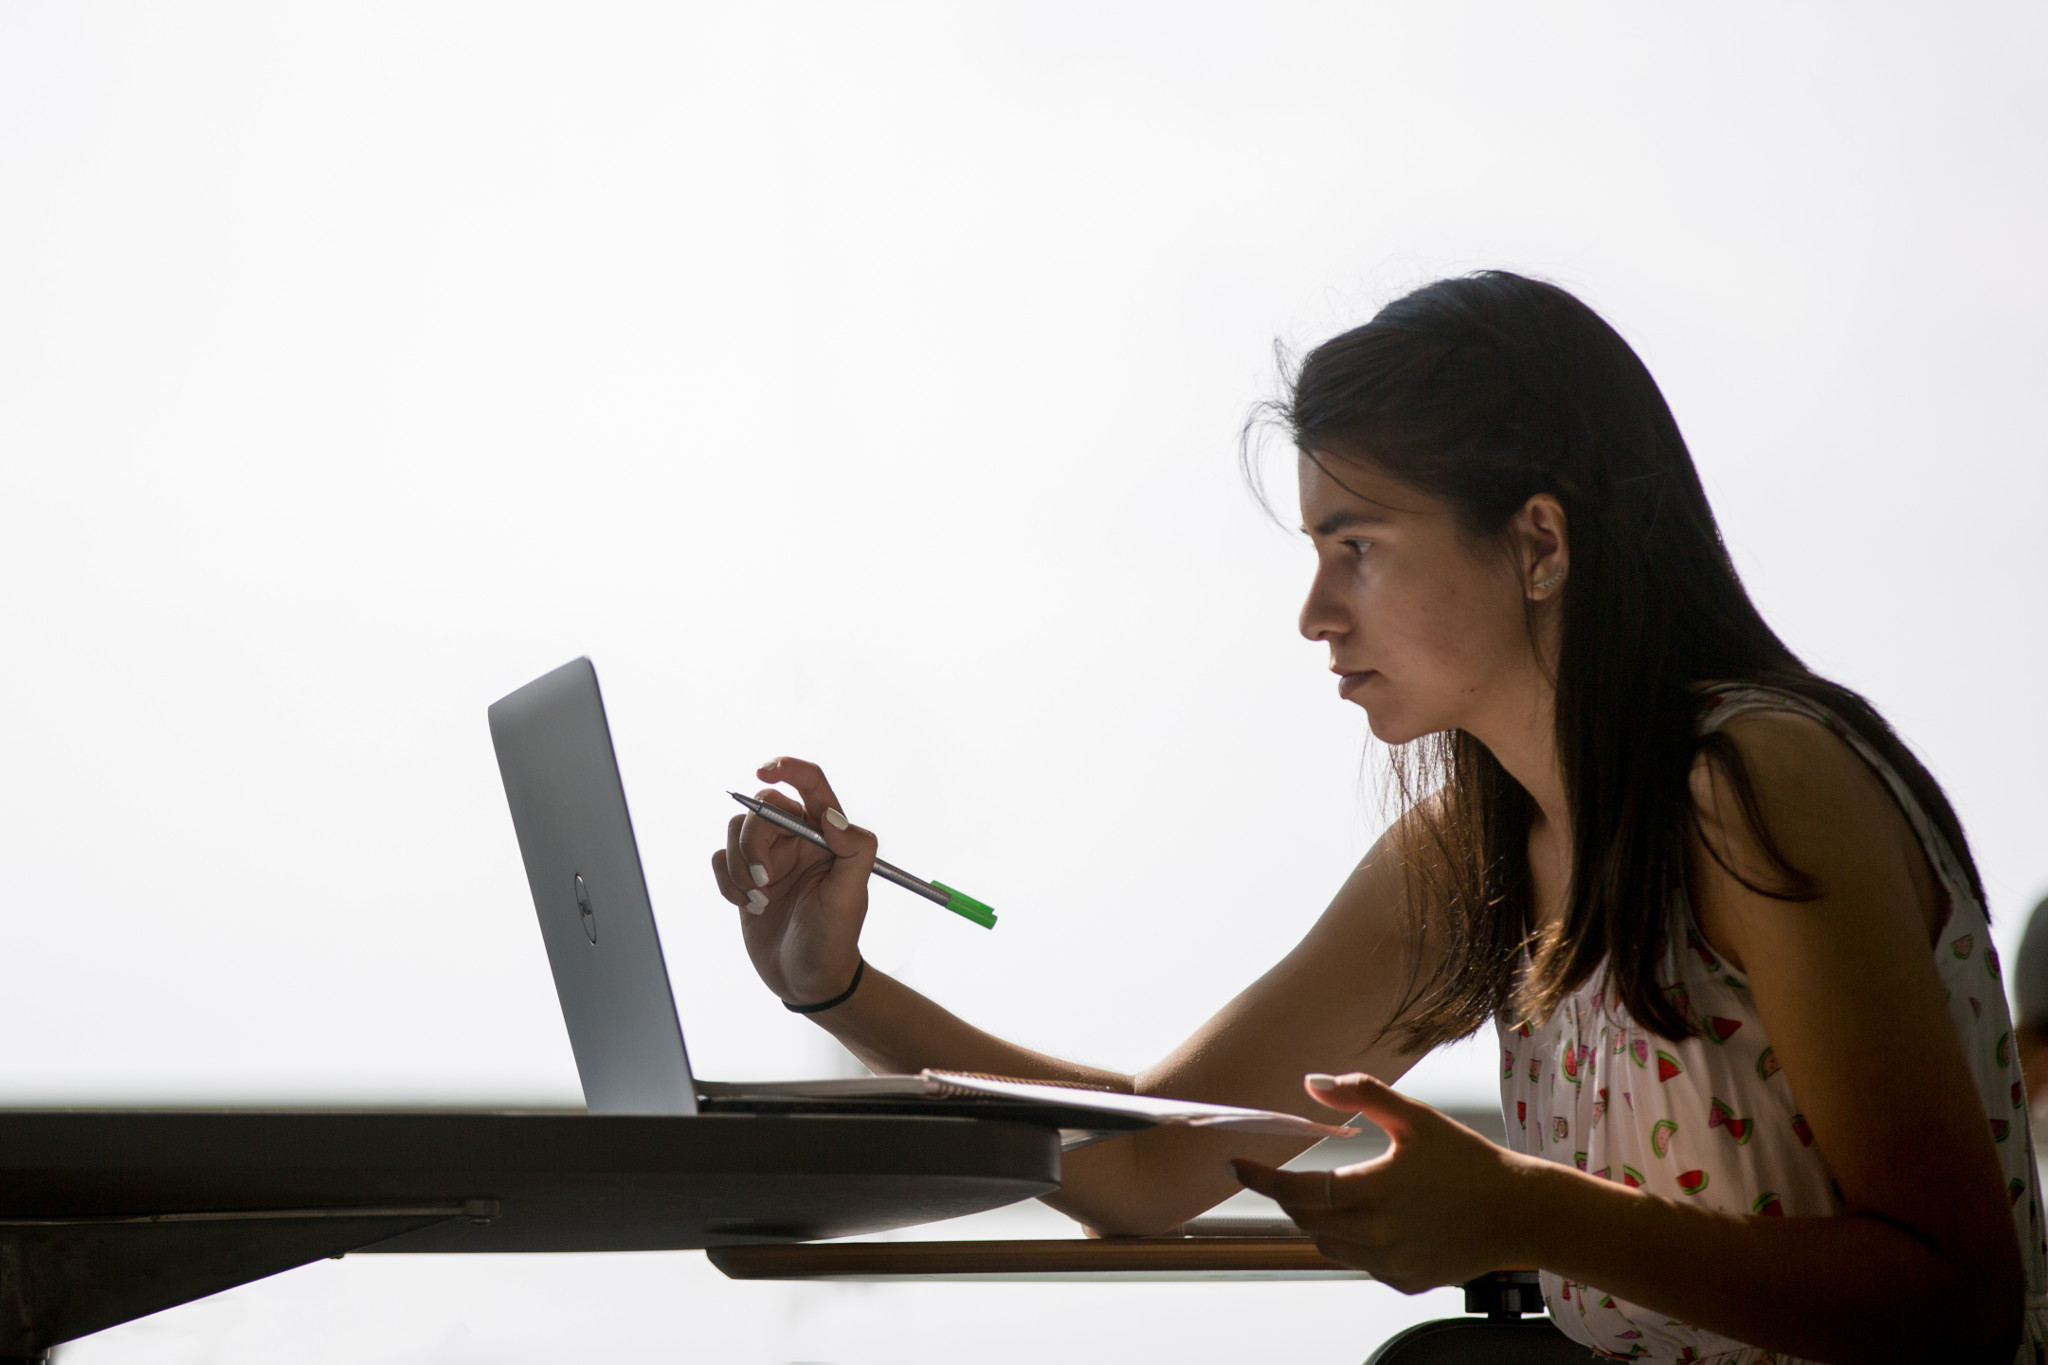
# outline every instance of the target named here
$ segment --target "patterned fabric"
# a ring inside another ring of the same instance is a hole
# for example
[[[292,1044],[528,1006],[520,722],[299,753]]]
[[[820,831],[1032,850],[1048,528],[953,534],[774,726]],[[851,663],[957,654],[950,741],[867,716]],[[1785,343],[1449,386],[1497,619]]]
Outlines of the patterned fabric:
[[[1838,1212],[1843,1201],[1764,1032],[1743,976],[1704,943],[1683,894],[1673,897],[1677,920],[1660,977],[1700,1033],[1677,1044],[1637,1025],[1617,1002],[1606,1000],[1598,973],[1540,1026],[1498,1019],[1503,1107],[1510,1147],[1655,1193],[1739,1215],[1822,1216]],[[1887,783],[1925,850],[1950,909],[1933,954],[2005,1173],[2030,1290],[2019,1362],[2032,1365],[2048,1357],[2048,1249],[2044,1249],[2039,1183],[2006,998],[1986,917],[1954,855],[1900,779],[1863,739],[1832,714],[1799,698],[1755,687],[1717,687],[1702,727],[1709,732],[1738,714],[1761,709],[1792,711],[1828,725]],[[1796,1365],[1792,1358],[1759,1350],[1624,1301],[1593,1287],[1545,1273],[1541,1281],[1551,1316],[1568,1336],[1614,1359],[1713,1362],[1717,1365]]]

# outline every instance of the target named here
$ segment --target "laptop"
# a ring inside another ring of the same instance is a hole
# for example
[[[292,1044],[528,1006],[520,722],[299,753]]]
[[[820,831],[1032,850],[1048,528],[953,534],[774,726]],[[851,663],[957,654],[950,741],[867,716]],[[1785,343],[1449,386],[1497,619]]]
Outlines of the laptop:
[[[579,657],[504,697],[488,708],[494,748],[588,1110],[591,1114],[689,1116],[707,1112],[899,1113],[1013,1118],[1059,1126],[1068,1147],[1164,1122],[1321,1138],[1353,1133],[1292,1115],[963,1073],[744,1083],[704,1081],[693,1074],[649,898],[594,665]]]

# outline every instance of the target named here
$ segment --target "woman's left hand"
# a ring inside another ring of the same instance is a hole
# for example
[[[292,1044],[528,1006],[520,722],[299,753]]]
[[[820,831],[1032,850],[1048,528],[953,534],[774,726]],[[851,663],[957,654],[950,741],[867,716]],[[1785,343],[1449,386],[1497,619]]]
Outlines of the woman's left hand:
[[[1229,1164],[1245,1186],[1274,1199],[1330,1259],[1363,1269],[1404,1294],[1466,1281],[1509,1266],[1513,1262],[1520,1201],[1518,1158],[1432,1108],[1401,1095],[1373,1077],[1356,1073],[1342,1077],[1312,1076],[1304,1081],[1311,1096],[1329,1107],[1363,1115],[1387,1132],[1392,1145],[1381,1157],[1330,1172],[1281,1170],[1240,1159]]]

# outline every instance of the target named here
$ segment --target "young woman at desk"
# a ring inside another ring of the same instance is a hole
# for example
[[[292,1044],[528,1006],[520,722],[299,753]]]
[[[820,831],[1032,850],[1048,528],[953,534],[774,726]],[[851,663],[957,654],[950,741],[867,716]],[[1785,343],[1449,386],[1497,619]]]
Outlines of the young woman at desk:
[[[1097,1230],[1142,1234],[1176,1226],[1244,1184],[1274,1196],[1328,1254],[1411,1292],[1515,1265],[1540,1267],[1551,1315],[1571,1337],[1616,1356],[1661,1360],[2038,1360],[2048,1340],[2040,1197],[2005,996],[1966,839],[1940,787],[1861,697],[1810,672],[1763,621],[1737,580],[1678,427],[1646,369],[1614,330],[1561,289],[1493,272],[1429,285],[1308,355],[1283,411],[1298,447],[1301,520],[1317,556],[1299,629],[1328,647],[1340,694],[1433,785],[1368,853],[1300,944],[1157,1066],[1128,1077],[1033,1053],[980,1031],[872,966],[817,1021],[878,1072],[944,1068],[1050,1079],[1313,1114],[1360,1112],[1392,1135],[1388,1154],[1329,1176],[1274,1170],[1299,1144],[1165,1127],[1070,1154],[1055,1205]],[[874,844],[813,764],[782,757],[759,773],[794,790],[831,855],[747,816],[712,862],[761,978],[786,1004],[823,1004],[854,982]],[[1421,1054],[1491,1022],[1498,1029],[1509,1150],[1388,1089]],[[1913,572],[1910,533],[1886,528],[1863,572],[1866,591]]]

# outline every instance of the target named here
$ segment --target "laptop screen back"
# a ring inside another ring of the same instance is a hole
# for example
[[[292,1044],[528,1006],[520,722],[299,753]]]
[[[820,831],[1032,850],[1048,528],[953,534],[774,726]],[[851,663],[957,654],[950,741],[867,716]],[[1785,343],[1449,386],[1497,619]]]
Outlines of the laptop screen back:
[[[651,909],[594,668],[581,657],[508,695],[488,708],[494,747],[589,1112],[596,1114],[689,1115],[697,1112],[695,1088]]]

